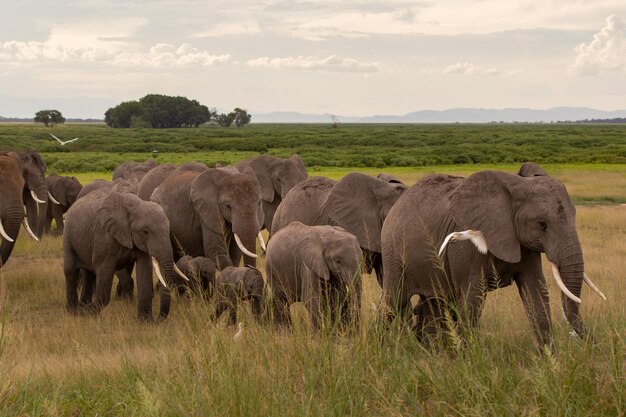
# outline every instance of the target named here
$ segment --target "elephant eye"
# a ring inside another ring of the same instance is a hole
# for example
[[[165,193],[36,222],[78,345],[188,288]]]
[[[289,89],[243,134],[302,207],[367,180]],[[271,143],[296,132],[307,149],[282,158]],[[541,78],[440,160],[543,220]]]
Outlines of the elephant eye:
[[[148,233],[149,235],[149,233],[148,229],[144,229],[143,232],[143,233],[147,235]]]
[[[544,232],[547,230],[547,226],[548,227],[546,222],[544,221],[539,221],[539,224]]]

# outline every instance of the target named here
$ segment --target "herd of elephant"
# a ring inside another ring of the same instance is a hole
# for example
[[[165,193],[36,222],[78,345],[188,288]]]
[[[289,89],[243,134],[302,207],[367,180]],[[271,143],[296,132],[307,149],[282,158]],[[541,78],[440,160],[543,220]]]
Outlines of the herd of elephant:
[[[97,313],[109,303],[114,275],[118,277],[117,297],[132,299],[136,283],[138,315],[141,320],[153,320],[152,301],[155,289],[160,293],[159,319],[168,316],[172,289],[185,297],[195,294],[213,300],[215,318],[227,310],[231,324],[237,321],[237,303],[251,300],[254,316],[289,325],[289,304],[303,301],[315,328],[320,328],[325,311],[341,323],[357,321],[361,310],[361,272],[374,272],[383,291],[377,309],[383,324],[397,317],[408,322],[422,341],[443,334],[451,319],[461,326],[477,326],[487,292],[515,282],[539,346],[554,347],[546,279],[542,271],[541,252],[545,253],[562,294],[563,312],[574,332],[582,338],[586,333],[579,311],[581,289],[584,282],[605,299],[585,273],[582,250],[575,224],[575,209],[564,186],[535,163],[524,163],[517,174],[495,171],[480,171],[466,178],[439,174],[426,176],[410,188],[386,173],[374,177],[353,171],[338,181],[322,177],[309,177],[301,157],[279,158],[263,154],[230,166],[210,168],[198,161],[178,165],[128,161],[115,168],[112,181],[96,180],[83,187],[75,177],[45,176],[46,165],[37,152],[0,152],[0,200],[1,266],[7,262],[22,224],[36,240],[46,233],[63,234],[63,263],[68,311]],[[265,277],[256,267],[257,253],[265,252]],[[267,247],[260,230],[269,232]],[[420,296],[415,306],[410,300],[415,294]],[[159,279],[154,286],[153,271]],[[53,218],[57,229],[50,229]]]

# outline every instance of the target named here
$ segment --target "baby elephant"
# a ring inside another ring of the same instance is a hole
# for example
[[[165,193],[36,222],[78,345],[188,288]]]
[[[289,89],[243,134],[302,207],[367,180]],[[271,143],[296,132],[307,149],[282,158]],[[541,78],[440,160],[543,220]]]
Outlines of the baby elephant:
[[[322,312],[329,310],[333,321],[340,317],[343,324],[349,322],[354,315],[356,319],[360,308],[361,287],[360,268],[362,253],[356,237],[337,226],[307,226],[299,222],[293,222],[276,233],[268,243],[265,263],[268,283],[273,293],[274,321],[279,324],[289,323],[289,305],[294,302],[302,301],[310,313],[313,327],[317,329],[321,325]]]
[[[194,292],[206,296],[207,298],[211,296],[215,286],[216,266],[214,262],[210,259],[205,257],[193,257],[186,255],[179,259],[176,265],[190,280],[190,282],[186,282],[181,279],[176,279],[175,285],[180,296],[184,293],[187,286]]]
[[[261,316],[264,299],[264,281],[261,272],[256,268],[249,265],[242,267],[235,267],[229,266],[223,269],[216,278],[215,291],[215,309],[214,318],[217,319],[224,311],[228,310],[229,314],[229,323],[234,325],[237,320],[237,306],[240,301],[251,301],[254,315],[258,318]]]

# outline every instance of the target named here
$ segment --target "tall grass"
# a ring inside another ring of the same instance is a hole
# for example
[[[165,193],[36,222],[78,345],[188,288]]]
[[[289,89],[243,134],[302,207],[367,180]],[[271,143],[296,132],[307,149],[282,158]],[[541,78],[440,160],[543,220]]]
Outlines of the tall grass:
[[[585,254],[587,272],[610,298],[606,304],[585,287],[583,291],[582,315],[598,340],[596,344],[569,338],[567,325],[561,319],[558,288],[549,280],[557,355],[538,355],[516,288],[509,287],[489,294],[479,329],[470,334],[467,345],[458,350],[431,351],[423,348],[405,328],[383,330],[377,327],[371,303],[378,303],[380,290],[373,276],[364,276],[363,324],[357,333],[337,331],[313,333],[303,320],[296,320],[292,331],[279,330],[266,323],[255,323],[248,309],[241,310],[246,326],[242,339],[233,342],[234,329],[223,321],[209,322],[211,305],[201,301],[175,298],[169,319],[155,326],[137,322],[135,305],[114,300],[98,317],[74,317],[65,312],[60,237],[47,237],[39,245],[20,236],[14,255],[0,273],[6,287],[2,308],[6,315],[3,322],[4,346],[0,358],[0,415],[99,416],[316,415],[412,415],[462,416],[517,415],[620,416],[626,414],[625,309],[626,282],[622,277],[626,266],[626,210],[621,206],[578,207],[579,230]]]

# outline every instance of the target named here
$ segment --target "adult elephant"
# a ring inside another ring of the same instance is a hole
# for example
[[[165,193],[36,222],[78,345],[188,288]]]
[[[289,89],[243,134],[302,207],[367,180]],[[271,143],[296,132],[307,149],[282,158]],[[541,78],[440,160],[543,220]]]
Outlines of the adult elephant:
[[[51,175],[46,177],[46,184],[48,188],[49,196],[46,219],[44,226],[44,233],[51,234],[51,228],[52,218],[56,223],[56,228],[54,234],[63,234],[64,226],[63,216],[76,200],[83,187],[79,180],[76,177]]]
[[[149,159],[142,163],[134,161],[128,161],[121,164],[116,167],[112,174],[112,180],[117,180],[115,179],[122,178],[128,180],[134,179],[140,181],[144,175],[152,169],[156,167],[159,164],[153,159]]]
[[[102,179],[96,179],[82,188],[78,195],[78,199],[79,199],[87,195],[91,192],[97,190],[105,192],[109,192],[113,191],[133,194],[137,194],[138,186],[138,180],[129,180],[118,178],[116,180],[110,181]]]
[[[161,164],[151,170],[143,177],[139,183],[137,191],[137,195],[144,200],[149,201],[152,193],[160,184],[176,172],[187,171],[191,171],[202,172],[208,169],[208,166],[200,162],[193,161],[185,163],[178,167],[172,164]]]
[[[23,194],[25,183],[21,161],[19,154],[12,152],[10,153],[0,153],[0,260],[0,268],[6,263],[10,256],[19,233],[20,224],[24,223],[26,229],[30,231],[27,221],[24,215]],[[31,236],[34,236],[31,231]]]
[[[204,256],[212,260],[220,270],[227,266],[238,265],[243,251],[245,264],[256,265],[256,239],[263,223],[263,212],[261,200],[261,188],[253,172],[247,168],[243,173],[234,174],[217,169],[210,169],[203,172],[185,170],[177,172],[165,180],[153,193],[151,199],[161,205],[170,221],[171,227],[172,242],[178,253],[178,257],[185,255],[195,256]]]
[[[236,164],[237,169],[242,172],[247,168],[251,168],[259,181],[262,193],[264,218],[263,227],[271,231],[272,222],[275,212],[282,200],[295,185],[305,180],[308,175],[304,164],[299,155],[295,154],[289,158],[280,158],[268,155],[262,155],[245,160]]]
[[[87,196],[79,200],[68,210],[63,244],[66,285],[67,308],[71,312],[89,311],[97,313],[109,303],[114,272],[136,262],[138,295],[138,316],[140,320],[152,320],[153,275],[153,265],[163,285],[160,288],[160,318],[167,317],[170,307],[170,294],[165,285],[175,281],[175,267],[172,248],[169,236],[169,222],[160,206],[151,202],[146,202],[131,194],[126,193],[94,191]],[[83,293],[79,303],[78,288],[81,269],[83,273]],[[161,275],[159,268],[163,270],[165,279]]]
[[[413,311],[417,316],[417,335],[421,337],[439,331],[445,312],[452,305],[451,317],[459,313],[465,324],[477,325],[487,291],[516,283],[527,314],[539,345],[552,347],[553,343],[547,287],[541,264],[541,252],[545,253],[553,268],[557,282],[562,291],[562,304],[568,321],[578,335],[583,336],[585,331],[579,312],[580,293],[584,275],[584,262],[575,222],[575,209],[563,184],[551,177],[542,174],[540,167],[527,165],[517,175],[496,171],[482,171],[465,178],[447,175],[432,175],[425,177],[408,190],[391,209],[382,229],[382,249],[385,278],[383,285],[383,299],[391,315],[400,314],[406,317],[411,311],[410,297],[419,293],[420,301]],[[442,258],[438,258],[437,250],[451,233],[455,233]],[[481,254],[470,241],[460,241],[468,237],[479,240],[489,253]]]
[[[48,200],[49,200],[48,188],[45,181],[46,164],[38,153],[32,150],[27,151],[19,154],[21,161],[25,183],[23,191],[23,201],[26,209],[29,222],[33,227],[33,231],[38,238],[42,236],[47,213]]]
[[[336,226],[308,226],[298,222],[294,222],[277,232],[268,243],[265,266],[268,283],[272,293],[274,321],[279,324],[289,324],[289,304],[302,300],[311,316],[312,324],[315,329],[320,327],[323,313],[327,307],[332,316],[331,320],[338,319],[345,323],[358,316],[360,309],[361,293],[360,264],[362,253],[355,236]]]
[[[378,281],[382,288],[383,277],[380,235],[383,223],[391,208],[406,189],[405,185],[394,179],[392,183],[388,178],[372,177],[355,171],[345,176],[337,182],[324,177],[311,177],[295,186],[284,199],[276,211],[272,226],[272,233],[275,233],[295,220],[307,225],[334,225],[339,226],[356,236],[367,262],[367,271],[375,270]]]

